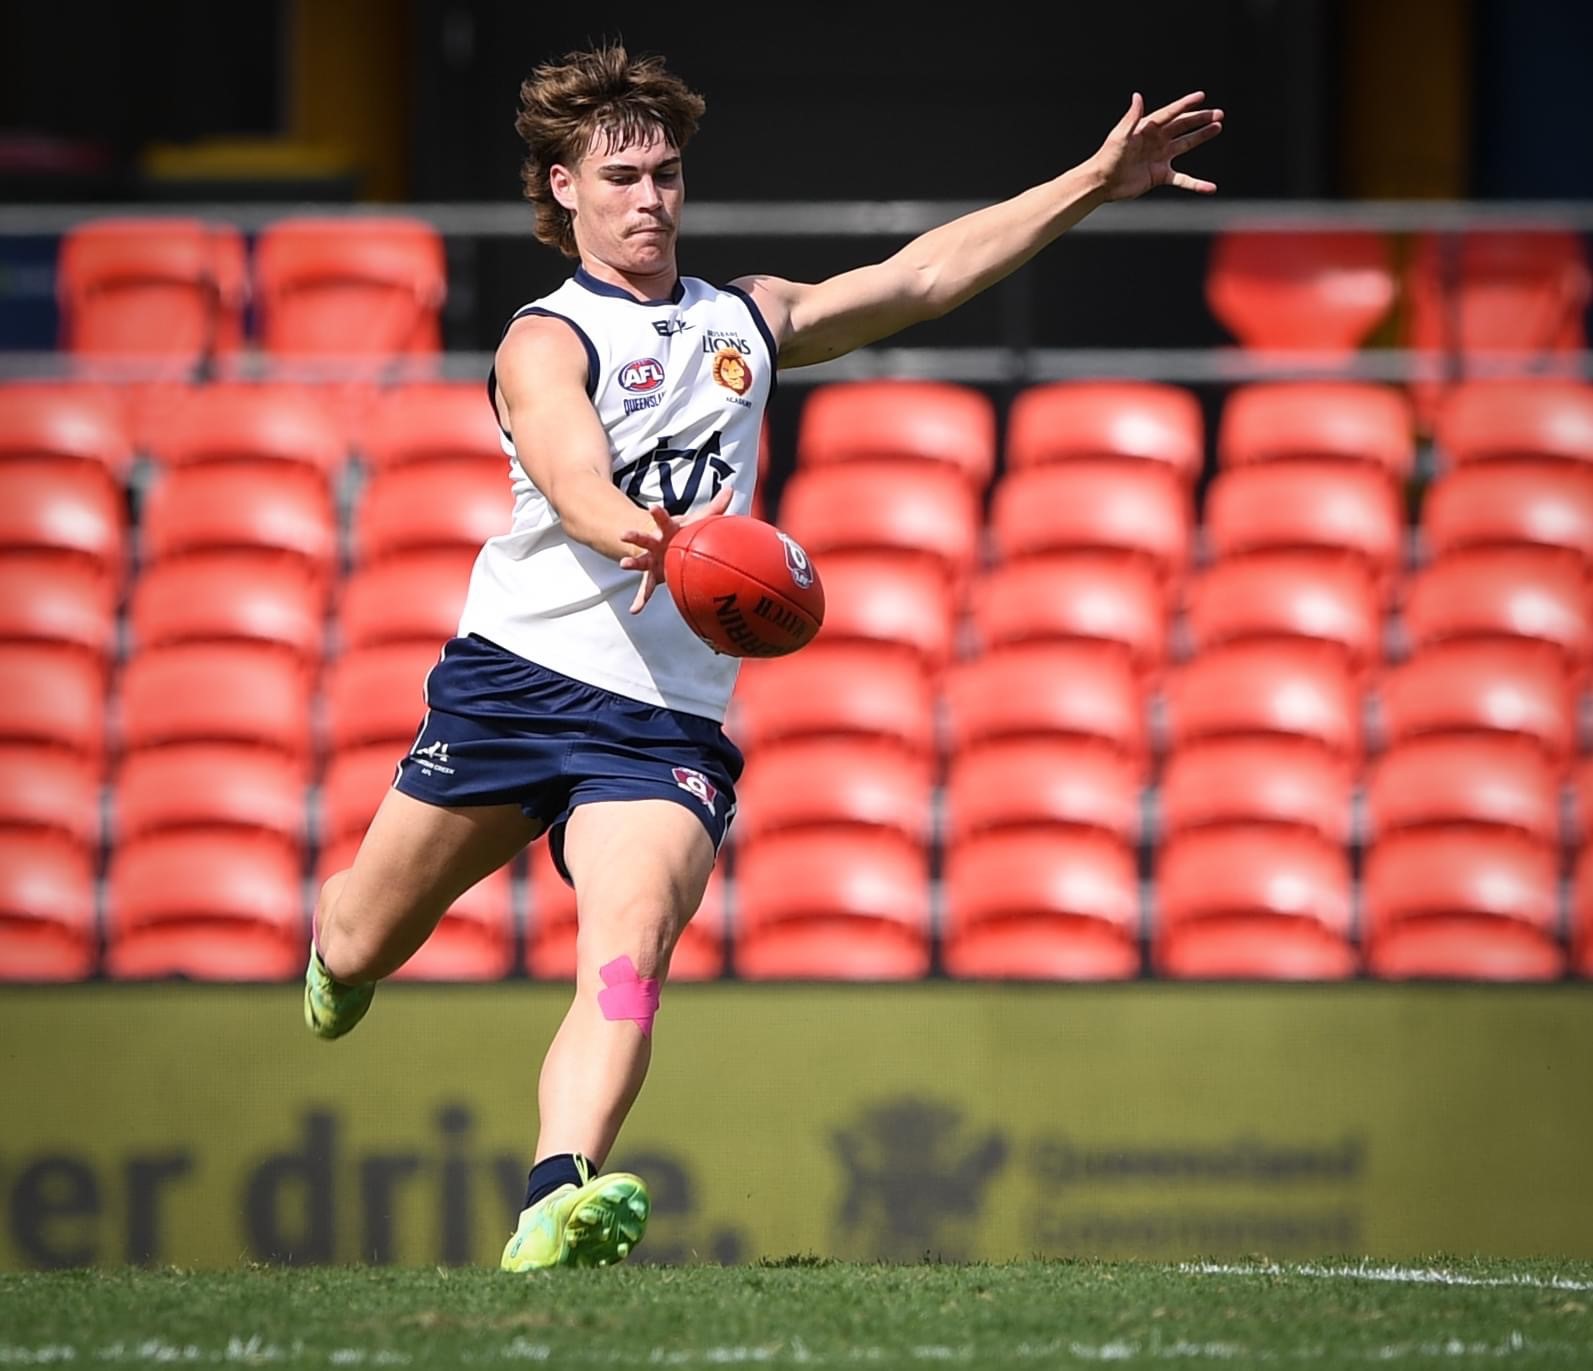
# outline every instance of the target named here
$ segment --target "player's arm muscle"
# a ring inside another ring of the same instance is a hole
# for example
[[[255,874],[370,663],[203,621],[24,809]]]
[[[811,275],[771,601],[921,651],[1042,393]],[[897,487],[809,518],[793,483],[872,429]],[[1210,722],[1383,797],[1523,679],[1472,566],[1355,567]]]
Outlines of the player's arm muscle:
[[[620,536],[638,522],[639,509],[614,486],[608,437],[586,391],[587,365],[586,352],[572,329],[561,320],[531,315],[514,323],[498,350],[495,361],[499,408],[526,473],[551,504],[571,536],[616,561],[639,550]]]
[[[1099,175],[1086,163],[1010,199],[955,219],[918,237],[886,261],[851,271],[811,285],[764,276],[748,277],[737,283],[753,295],[778,344],[780,366],[793,367],[825,361],[893,334],[910,325],[945,314],[1016,270],[1105,199]]]

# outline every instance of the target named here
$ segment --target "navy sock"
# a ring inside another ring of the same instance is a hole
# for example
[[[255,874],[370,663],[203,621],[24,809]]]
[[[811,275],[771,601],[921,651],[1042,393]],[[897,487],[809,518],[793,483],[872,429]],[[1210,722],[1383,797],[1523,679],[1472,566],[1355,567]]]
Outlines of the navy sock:
[[[529,1173],[524,1207],[529,1207],[564,1184],[580,1186],[596,1172],[596,1168],[583,1156],[576,1154],[557,1154],[536,1163]]]

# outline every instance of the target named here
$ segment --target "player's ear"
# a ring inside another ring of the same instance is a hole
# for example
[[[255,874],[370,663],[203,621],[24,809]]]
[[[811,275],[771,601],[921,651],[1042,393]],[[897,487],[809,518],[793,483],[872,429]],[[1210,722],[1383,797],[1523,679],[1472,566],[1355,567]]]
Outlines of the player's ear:
[[[549,186],[556,201],[561,207],[572,211],[576,208],[574,186],[574,173],[562,164],[555,163],[549,169]]]

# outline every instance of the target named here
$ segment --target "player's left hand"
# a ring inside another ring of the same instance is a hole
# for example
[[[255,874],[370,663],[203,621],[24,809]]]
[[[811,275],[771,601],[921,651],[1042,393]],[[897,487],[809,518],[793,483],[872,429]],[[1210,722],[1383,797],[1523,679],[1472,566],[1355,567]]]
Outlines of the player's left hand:
[[[725,512],[733,495],[730,486],[722,486],[707,506],[682,519],[675,518],[661,505],[652,505],[647,511],[655,524],[651,530],[626,530],[621,536],[624,541],[642,549],[639,553],[622,558],[619,565],[626,570],[642,570],[643,576],[630,608],[632,614],[640,613],[653,592],[664,579],[664,554],[670,540],[685,526]]]
[[[1128,109],[1091,160],[1102,179],[1102,187],[1108,200],[1132,199],[1161,184],[1205,194],[1216,191],[1215,183],[1175,171],[1170,163],[1177,157],[1217,136],[1222,131],[1223,110],[1198,107],[1206,95],[1198,90],[1147,115],[1143,113],[1142,94],[1134,92]]]

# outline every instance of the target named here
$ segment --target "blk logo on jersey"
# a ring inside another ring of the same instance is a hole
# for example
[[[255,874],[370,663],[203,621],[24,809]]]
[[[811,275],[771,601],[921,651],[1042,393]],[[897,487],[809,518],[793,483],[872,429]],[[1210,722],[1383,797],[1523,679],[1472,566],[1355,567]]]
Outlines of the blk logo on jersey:
[[[667,437],[652,451],[614,471],[614,481],[633,502],[644,508],[661,503],[669,514],[678,517],[685,514],[700,501],[711,500],[732,473],[732,466],[720,456],[720,435],[717,431],[698,449],[673,449]],[[705,473],[709,478],[707,492],[703,491]]]
[[[692,769],[681,767],[674,767],[672,773],[676,784],[704,804],[710,813],[714,812],[718,789],[701,773]]]
[[[663,385],[665,378],[664,366],[657,359],[649,357],[630,361],[619,372],[619,381],[623,389],[632,394],[646,394],[656,390]]]
[[[676,334],[682,334],[692,328],[692,324],[678,318],[672,318],[668,320],[658,320],[652,321],[652,327],[659,336],[666,338]]]

